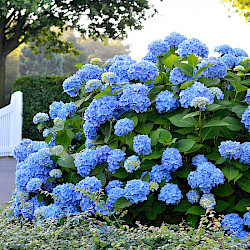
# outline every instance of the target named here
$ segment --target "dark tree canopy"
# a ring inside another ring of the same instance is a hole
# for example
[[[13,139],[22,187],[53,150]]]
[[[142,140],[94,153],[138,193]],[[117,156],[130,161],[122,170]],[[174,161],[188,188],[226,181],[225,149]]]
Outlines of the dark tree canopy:
[[[7,55],[24,42],[33,41],[40,44],[49,42],[50,46],[47,48],[53,52],[67,52],[71,50],[72,44],[63,42],[59,38],[65,26],[66,25],[77,30],[86,36],[93,38],[123,38],[126,34],[127,28],[141,29],[142,25],[142,20],[146,19],[148,15],[152,15],[157,11],[149,4],[148,0],[70,0],[0,0],[0,107],[5,104],[4,98],[4,93],[5,63]],[[58,32],[50,31],[53,26],[58,28]]]

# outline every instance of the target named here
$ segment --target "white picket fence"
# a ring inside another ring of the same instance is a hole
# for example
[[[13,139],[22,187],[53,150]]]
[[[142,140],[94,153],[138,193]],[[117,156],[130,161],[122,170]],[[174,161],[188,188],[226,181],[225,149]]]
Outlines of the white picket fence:
[[[12,94],[10,104],[0,109],[0,157],[3,156],[13,156],[13,151],[16,146],[21,142],[22,138],[22,120],[23,100],[23,96],[22,92],[18,91]]]

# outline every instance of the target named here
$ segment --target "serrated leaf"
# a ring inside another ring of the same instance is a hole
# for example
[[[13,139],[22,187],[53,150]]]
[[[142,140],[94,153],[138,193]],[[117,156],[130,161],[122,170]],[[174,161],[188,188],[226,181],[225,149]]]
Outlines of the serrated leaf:
[[[230,124],[224,121],[220,120],[213,120],[211,121],[210,121],[203,126],[203,128],[216,127],[230,126]]]
[[[187,212],[190,207],[191,207],[191,203],[189,202],[187,201],[189,200],[183,199],[182,199],[179,204],[175,206],[173,212]]]
[[[215,210],[217,212],[221,212],[227,209],[230,205],[230,203],[222,200],[218,200],[216,203]]]
[[[173,124],[178,127],[185,127],[189,128],[190,127],[194,127],[194,118],[192,117],[188,118],[184,120],[182,120],[182,119],[184,115],[180,114],[176,115],[175,115],[169,118],[168,118],[172,124]]]
[[[145,134],[148,135],[153,128],[154,125],[151,123],[145,123],[147,124],[137,126],[135,129],[136,132],[141,134]]]
[[[190,81],[184,82],[180,87],[181,90],[185,90],[186,88],[191,87],[194,83],[194,81],[192,80]]]
[[[195,111],[197,112],[192,112],[182,117],[182,120],[192,117],[198,116],[200,113],[199,111]]]
[[[134,128],[137,126],[138,122],[138,117],[136,116],[134,116],[128,119],[132,120],[134,124],[133,127]]]
[[[225,176],[228,180],[229,181],[233,180],[235,178],[239,175],[239,173],[238,169],[237,169],[232,166],[226,166],[222,168],[222,171]]]
[[[182,71],[185,75],[190,76],[192,77],[194,73],[194,69],[191,65],[184,63],[178,62],[180,61],[175,61],[174,63],[175,67],[176,67],[182,70]]]
[[[52,155],[60,156],[60,154],[64,151],[64,147],[61,145],[57,145],[57,146],[52,147],[51,146],[50,151]]]
[[[129,174],[124,168],[120,168],[117,170],[116,171],[113,175],[114,176],[117,178],[122,179],[126,178]]]
[[[124,208],[131,206],[133,203],[128,200],[124,197],[120,197],[115,203],[114,205],[115,207],[123,209]]]
[[[156,220],[157,216],[157,215],[156,211],[152,208],[149,209],[145,211],[146,217],[150,220]]]
[[[249,193],[250,193],[250,180],[244,177],[240,178],[237,182],[238,186],[243,190]]]
[[[194,146],[195,143],[196,142],[190,139],[183,139],[179,141],[175,144],[175,147],[181,152],[185,152],[189,150]]]
[[[76,168],[74,162],[74,158],[70,155],[66,155],[58,159],[57,164],[62,167],[75,170]]]
[[[77,63],[79,64],[75,64],[74,66],[79,69],[80,69],[85,65],[82,63]]]
[[[220,197],[227,197],[233,194],[235,191],[229,183],[226,182],[222,185],[218,185],[220,186],[215,187],[214,191],[216,195],[218,195]]]
[[[205,214],[205,211],[201,206],[197,205],[193,205],[187,210],[187,214],[200,215]]]
[[[238,202],[234,208],[234,210],[241,212],[245,212],[247,211],[247,207],[250,207],[250,198],[244,198],[242,199]]]
[[[192,65],[190,66],[195,67],[198,61],[198,59],[194,54],[190,54],[192,55],[189,55],[187,59],[188,59],[189,66],[190,65]]]
[[[241,118],[243,113],[244,113],[247,108],[247,106],[237,105],[236,105],[232,108],[232,112],[236,113],[239,118]]]

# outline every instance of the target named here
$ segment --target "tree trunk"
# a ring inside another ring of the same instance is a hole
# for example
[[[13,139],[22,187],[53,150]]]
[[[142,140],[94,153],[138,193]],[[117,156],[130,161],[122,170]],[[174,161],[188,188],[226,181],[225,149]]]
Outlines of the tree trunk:
[[[6,58],[3,54],[0,58],[0,108],[4,107],[6,105],[5,98],[5,66]]]

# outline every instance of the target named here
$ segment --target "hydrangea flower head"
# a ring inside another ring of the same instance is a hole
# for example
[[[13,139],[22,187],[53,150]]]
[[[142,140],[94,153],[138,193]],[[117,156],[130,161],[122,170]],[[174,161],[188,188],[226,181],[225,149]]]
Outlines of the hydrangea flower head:
[[[85,64],[83,67],[76,72],[76,76],[77,76],[82,80],[80,81],[87,82],[88,80],[97,79],[101,80],[101,74],[102,76],[103,72],[102,68],[99,67],[95,65],[89,64]]]
[[[125,158],[125,154],[122,150],[118,149],[113,149],[115,150],[111,150],[109,155],[107,159],[108,165],[108,170],[113,173],[116,173],[114,172],[122,166],[120,166],[120,162],[122,162]]]
[[[96,139],[97,135],[97,132],[99,128],[98,126],[94,126],[90,123],[92,122],[85,122],[83,126],[84,130],[85,137],[87,138],[86,142],[84,143],[88,142],[87,143],[91,141]],[[90,146],[86,146],[87,148]],[[94,145],[92,144],[91,144],[92,146]]]
[[[239,232],[243,230],[244,226],[244,222],[242,218],[237,214],[236,213],[233,213],[225,215],[222,221],[222,226],[224,229],[225,230],[231,233]]]
[[[55,178],[61,178],[62,176],[62,171],[59,169],[54,169],[49,172],[50,177]]]
[[[43,133],[43,137],[47,137],[50,133],[50,130],[48,129],[44,129]]]
[[[55,204],[50,204],[52,205],[45,206],[43,210],[42,209],[43,215],[46,218],[51,218],[51,219],[55,218],[59,218],[63,216],[64,215],[63,211],[60,206],[59,206]]]
[[[228,156],[230,159],[235,158],[233,159],[238,159],[240,151],[240,142],[236,142],[228,140],[229,141],[222,141],[219,147],[218,148],[220,155],[226,159]]]
[[[218,53],[226,55],[224,54],[232,54],[233,52],[233,51],[232,47],[226,44],[225,44],[215,47],[214,52],[218,52]]]
[[[233,54],[237,57],[241,57],[245,58],[249,56],[248,55],[243,49],[239,48],[235,48],[234,47],[233,51],[232,55]]]
[[[47,113],[42,113],[40,112],[36,114],[33,118],[33,123],[36,124],[44,122],[49,120],[49,117]]]
[[[188,199],[188,200],[191,204],[199,202],[200,198],[200,194],[195,190],[190,190],[186,195]]]
[[[159,184],[155,182],[151,181],[149,184],[150,191],[154,192],[154,191],[158,190],[159,186]]]
[[[30,179],[27,183],[26,188],[28,192],[35,192],[39,190],[42,186],[43,182],[43,179],[39,178],[34,178]]]
[[[233,56],[235,55],[230,54],[226,54],[219,58],[220,62],[221,60],[225,65],[226,63],[227,68],[232,68],[238,64],[238,60],[237,57]]]
[[[82,80],[77,76],[79,75],[74,75],[70,77],[69,77],[63,82],[63,86],[64,92],[66,92],[69,96],[74,97],[76,97],[78,94],[78,92],[82,83]]]
[[[109,205],[113,206],[118,199],[125,196],[125,190],[120,187],[116,187],[111,189],[110,189],[108,193],[108,197],[107,200]]]
[[[170,48],[169,44],[167,42],[163,41],[160,39],[158,40],[156,40],[152,42],[148,45],[148,49],[152,54],[156,56],[160,56],[162,54],[168,53],[167,52]]]
[[[164,168],[169,171],[174,171],[181,166],[182,166],[182,157],[178,149],[174,148],[166,148],[166,149],[163,153],[161,161]]]
[[[163,180],[165,180],[165,182],[167,182],[172,178],[170,173],[171,172],[167,170],[166,171],[165,166],[161,165],[157,165],[157,164],[153,166],[151,172],[149,172],[150,181],[154,182],[159,183]]]
[[[247,90],[246,98],[247,99],[245,99],[247,104],[250,104],[250,89]]]
[[[182,70],[176,67],[170,72],[170,76],[169,81],[173,83],[172,84],[176,85],[181,84],[188,81],[192,81],[194,79],[190,76],[188,76],[184,74]]]
[[[192,38],[190,39],[184,40],[178,47],[177,53],[182,57],[187,57],[192,54],[203,58],[208,57],[209,51],[207,46],[197,39],[196,38]]]
[[[138,179],[139,180],[132,180],[128,181],[125,187],[125,197],[133,203],[139,204],[138,203],[138,202],[142,202],[147,199],[147,195],[148,195],[150,191],[149,184],[146,182],[142,181]]]
[[[111,150],[111,148],[106,145],[96,148],[95,153],[95,157],[98,163],[108,162],[107,161],[107,160],[110,154]]]
[[[109,70],[113,63],[120,61],[132,61],[133,63],[136,61],[132,60],[132,58],[130,56],[126,55],[115,55],[114,57],[109,59],[109,60],[106,61],[104,65],[107,65],[103,68],[107,71],[109,71]]]
[[[56,119],[58,118],[62,120],[66,120],[67,117],[70,116],[74,115],[76,109],[77,109],[73,102],[68,103],[64,104],[61,100],[60,102],[54,102],[50,105],[50,109],[49,113],[52,119]]]
[[[92,91],[97,89],[102,86],[101,80],[97,79],[91,79],[93,80],[88,80],[85,85],[85,88],[87,92],[92,92]]]
[[[136,61],[130,60],[117,60],[109,67],[109,71],[115,73],[119,78],[120,82],[124,83],[129,81],[128,71],[130,67]]]
[[[123,136],[127,134],[133,130],[134,122],[131,120],[127,118],[123,118],[125,119],[121,119],[117,121],[114,127],[115,131],[114,134],[118,136]]]
[[[102,63],[102,60],[99,58],[92,58],[90,61],[90,63],[94,65],[98,65]]]
[[[167,183],[161,188],[161,189],[160,193],[158,197],[158,200],[163,201],[168,205],[171,204],[178,204],[182,198],[183,197],[179,188],[177,184]]]
[[[216,201],[214,195],[210,193],[211,194],[203,194],[200,199],[200,202],[199,202],[201,206],[205,209],[209,209],[210,210],[214,208],[216,204]]]
[[[139,169],[140,167],[140,161],[138,156],[133,155],[129,157],[125,160],[124,166],[125,170],[129,173],[131,173]]]
[[[239,151],[237,156],[239,157],[239,161],[244,164],[250,165],[250,142],[245,142],[241,144],[239,148]]]
[[[159,73],[157,67],[152,63],[148,61],[145,60],[140,62],[132,64],[129,69],[128,71],[128,75],[130,80],[139,80],[143,82],[147,81],[148,80],[154,80],[157,75],[159,75]]]
[[[147,136],[149,135],[138,135],[133,138],[133,148],[136,153],[138,153],[138,155],[147,155],[151,153],[152,152],[151,147],[151,139]]]
[[[170,47],[170,48],[177,47],[184,41],[187,39],[185,36],[176,32],[171,32],[171,34],[165,37],[164,41],[168,43]]]
[[[169,112],[175,109],[179,106],[179,104],[178,100],[173,98],[174,97],[173,93],[172,93],[167,90],[160,92],[155,99],[156,103],[156,108],[158,112],[158,113],[162,113]]]
[[[104,73],[103,73],[101,77],[102,81],[102,82],[110,84],[110,85],[117,84],[119,80],[118,75],[117,77],[116,73],[112,72],[106,72]]]
[[[208,162],[208,159],[203,155],[200,154],[192,158],[192,165],[195,165],[193,166],[198,167],[198,165],[199,165],[204,162]]]
[[[207,104],[209,100],[207,99],[209,98],[203,97],[195,97],[192,101],[190,106],[192,107],[199,108],[201,110],[205,111],[206,107]]]
[[[249,211],[245,213],[243,217],[244,225],[248,226],[249,229],[250,227],[250,211]]]
[[[141,59],[143,60],[150,61],[148,62],[156,63],[157,61],[157,56],[154,54],[150,52],[149,52]]]
[[[124,185],[123,184],[121,181],[117,180],[113,180],[112,182],[111,180],[105,188],[106,192],[108,193],[111,189],[116,188],[120,188]]]
[[[211,90],[215,98],[216,97],[219,101],[219,99],[223,99],[224,97],[224,95],[221,89],[217,87],[210,87],[209,89]]]
[[[248,130],[250,131],[250,105],[245,111],[242,116],[241,123],[243,123]]]

